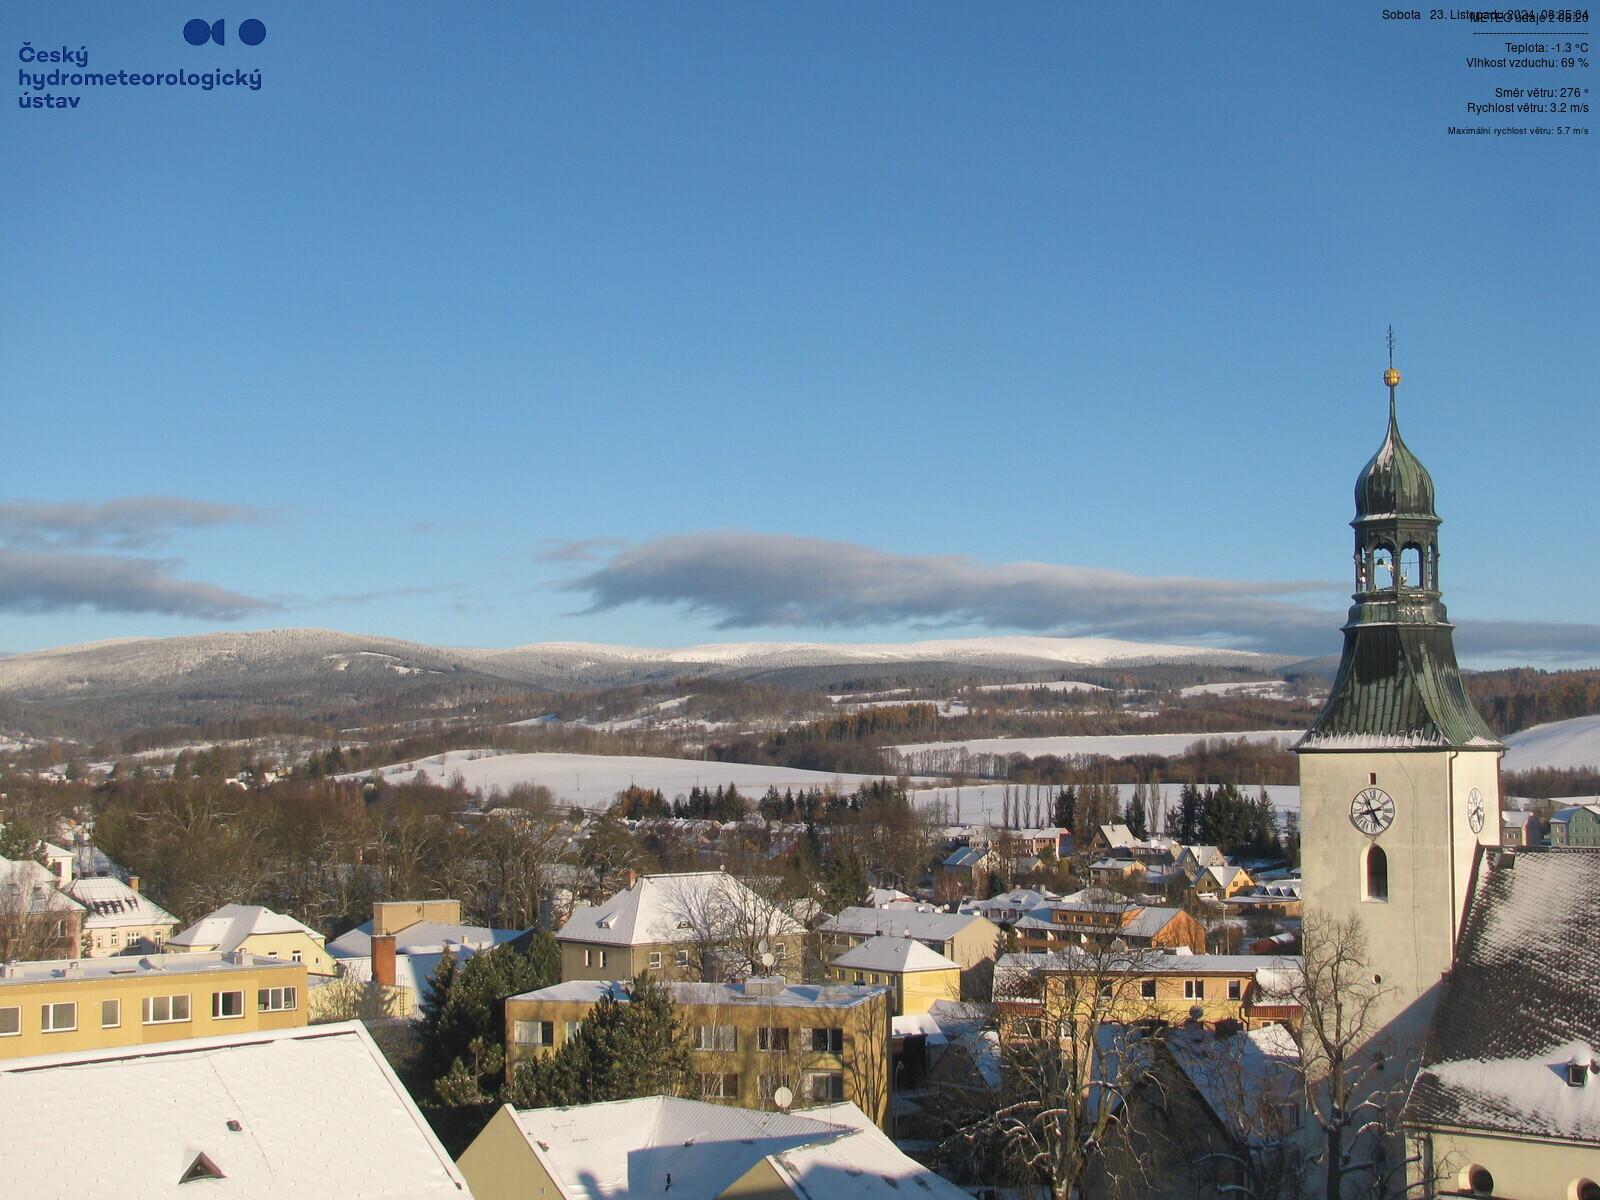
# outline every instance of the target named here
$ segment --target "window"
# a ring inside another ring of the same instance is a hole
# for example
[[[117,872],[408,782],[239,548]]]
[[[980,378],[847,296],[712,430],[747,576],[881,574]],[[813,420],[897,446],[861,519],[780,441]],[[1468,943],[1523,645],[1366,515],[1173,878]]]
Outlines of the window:
[[[686,968],[689,964],[689,951],[686,949],[679,949],[676,953],[676,965],[681,968]]]
[[[190,996],[185,995],[146,997],[142,1002],[142,1022],[147,1025],[151,1024],[183,1022],[190,1020]]]
[[[1151,1000],[1155,999],[1157,994],[1156,980],[1152,979],[1146,979],[1141,981],[1141,999]]]
[[[298,963],[303,961],[302,950],[295,949],[291,955],[292,961]]]
[[[1184,994],[1186,999],[1201,1000],[1205,999],[1205,982],[1202,978],[1185,980]]]
[[[702,1100],[738,1100],[739,1074],[727,1074],[714,1073],[697,1075]]]
[[[758,1078],[758,1099],[769,1102],[773,1101],[776,1093],[779,1088],[791,1087],[789,1076],[782,1074],[760,1074]]]
[[[550,1021],[515,1020],[513,1032],[515,1043],[519,1045],[544,1046],[554,1046],[554,1023]]]
[[[693,1048],[699,1050],[732,1051],[737,1049],[737,1030],[735,1026],[727,1025],[697,1025],[695,1029]]]
[[[1238,979],[1230,979],[1227,983],[1227,998],[1231,1001],[1238,1001],[1242,999],[1242,981]]]
[[[244,1016],[244,994],[242,990],[213,993],[212,1013],[213,1019],[225,1019],[240,1018]]]
[[[101,1028],[112,1028],[119,1027],[121,1023],[120,999],[110,999],[101,1001]]]
[[[41,1031],[45,1033],[76,1030],[76,1002],[46,1004],[41,1006]]]
[[[777,959],[781,960],[785,956],[786,950],[785,942],[776,942],[772,948],[772,952]]]
[[[811,1033],[811,1051],[821,1053],[842,1053],[844,1034],[842,1028],[812,1028]]]
[[[843,1073],[836,1071],[810,1071],[805,1074],[804,1087],[806,1098],[815,1103],[833,1103],[842,1102],[845,1098]]]
[[[566,1021],[566,1037],[568,1041],[573,1040],[577,1035],[583,1024],[582,1020]]]
[[[258,1011],[264,1012],[294,1010],[297,1006],[296,987],[287,987],[258,989]]]
[[[584,966],[589,967],[598,967],[604,969],[607,965],[607,952],[603,950],[597,950],[586,948],[584,952]]]
[[[660,951],[651,951],[648,956],[648,965],[650,969],[659,969],[662,965],[662,956]]]
[[[0,1008],[0,1036],[19,1036],[21,1031],[21,1008],[17,1006]]]
[[[1114,981],[1110,980],[1101,980],[1098,984],[1098,996],[1102,999],[1112,999],[1114,995]]]
[[[790,1030],[786,1027],[763,1027],[759,1029],[758,1040],[760,1051],[777,1052],[787,1052],[790,1048]]]
[[[110,947],[117,947],[119,944],[119,940],[120,934],[116,931],[111,931],[108,936],[108,942]]]
[[[1375,844],[1368,847],[1366,854],[1366,867],[1365,874],[1366,890],[1365,899],[1371,901],[1387,902],[1388,896],[1387,858],[1383,849]]]

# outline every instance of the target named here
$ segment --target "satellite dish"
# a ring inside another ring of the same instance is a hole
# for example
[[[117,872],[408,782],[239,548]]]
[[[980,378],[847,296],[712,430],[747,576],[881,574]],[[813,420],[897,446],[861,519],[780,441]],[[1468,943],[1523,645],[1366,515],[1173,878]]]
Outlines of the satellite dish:
[[[763,952],[760,956],[760,960],[764,968],[771,969],[774,965],[776,961],[775,956],[769,952]]]
[[[759,940],[756,948],[759,955],[765,955],[769,952],[770,948],[768,940],[764,938]]]
[[[786,1111],[793,1104],[794,1094],[788,1086],[781,1086],[773,1093],[773,1100],[779,1111]]]

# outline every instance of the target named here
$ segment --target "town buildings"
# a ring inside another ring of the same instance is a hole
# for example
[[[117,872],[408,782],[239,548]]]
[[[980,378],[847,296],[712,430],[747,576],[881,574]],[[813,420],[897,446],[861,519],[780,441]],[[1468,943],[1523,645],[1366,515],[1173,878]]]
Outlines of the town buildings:
[[[226,904],[167,940],[165,947],[168,953],[214,952],[227,953],[235,952],[266,958],[302,963],[310,974],[331,978],[337,971],[325,947],[325,936],[295,919],[257,905]]]
[[[662,979],[703,980],[773,971],[798,979],[804,959],[804,925],[739,880],[720,871],[632,876],[627,887],[598,905],[578,905],[556,936],[562,948],[562,980],[606,980],[631,978],[646,971]]]
[[[121,1048],[217,1034],[282,1029],[306,1024],[304,964],[241,953],[198,952],[190,954],[26,962],[0,964],[0,1058]]]
[[[889,994],[886,988],[831,984],[790,984],[780,977],[752,977],[740,983],[666,982],[678,1021],[690,1031],[702,1098],[753,1108],[776,1109],[779,1089],[787,1088],[799,1107],[849,1100],[879,1124],[888,1121],[891,1067]],[[508,1080],[519,1062],[531,1055],[556,1052],[573,1035],[602,995],[626,1002],[628,989],[620,982],[576,980],[514,996],[506,1000],[506,1067]]]
[[[961,969],[961,994],[963,998],[987,998],[995,959],[1003,940],[998,926],[976,913],[945,913],[925,904],[912,907],[897,905],[885,908],[848,907],[819,926],[826,954],[830,959],[873,938],[890,935],[913,939],[958,964]]]

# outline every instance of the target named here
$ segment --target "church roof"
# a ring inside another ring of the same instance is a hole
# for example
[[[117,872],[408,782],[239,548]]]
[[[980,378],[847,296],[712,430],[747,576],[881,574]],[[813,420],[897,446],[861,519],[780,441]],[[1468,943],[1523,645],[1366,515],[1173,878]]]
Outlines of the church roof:
[[[1398,517],[1434,518],[1434,488],[1431,476],[1401,439],[1391,392],[1390,414],[1385,440],[1358,476],[1355,487],[1357,521]]]
[[[1588,848],[1518,848],[1481,858],[1447,986],[1434,1017],[1424,1061],[1404,1114],[1407,1125],[1464,1127],[1511,1135],[1551,1137],[1600,1144],[1600,1065],[1600,1017],[1600,850]],[[1579,1087],[1569,1083],[1568,1066],[1582,1064]]]

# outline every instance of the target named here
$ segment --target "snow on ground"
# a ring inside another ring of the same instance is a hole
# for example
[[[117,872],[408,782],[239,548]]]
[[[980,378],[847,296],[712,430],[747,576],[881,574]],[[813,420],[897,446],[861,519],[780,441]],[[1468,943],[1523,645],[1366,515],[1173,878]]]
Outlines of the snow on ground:
[[[1538,768],[1566,769],[1592,767],[1600,768],[1600,715],[1592,715],[1532,727],[1504,738],[1509,750],[1502,761],[1502,769],[1508,771],[1523,771]]]
[[[1031,757],[1050,754],[1063,758],[1091,754],[1118,758],[1137,754],[1180,755],[1197,741],[1244,738],[1252,742],[1280,741],[1287,746],[1300,738],[1302,731],[1266,730],[1220,734],[1188,733],[981,739],[961,742],[912,744],[893,747],[902,754],[909,755],[924,751],[958,751],[964,748],[971,754],[1021,754]]]
[[[559,802],[593,808],[606,808],[618,793],[633,784],[661,790],[670,800],[696,786],[712,789],[734,783],[743,794],[758,798],[770,786],[798,789],[836,785],[849,791],[878,777],[829,773],[789,768],[643,756],[613,756],[560,753],[499,754],[489,750],[461,750],[381,768],[382,776],[400,783],[419,778],[446,786],[458,772],[468,790],[488,792],[497,787],[504,793],[522,782],[548,786]],[[342,778],[365,779],[373,772],[359,772]]]
[[[1009,683],[978,686],[975,690],[982,692],[993,692],[1019,690],[1044,690],[1052,692],[1104,692],[1110,690],[1105,687],[1078,681],[1052,681],[1040,683]]]
[[[1287,682],[1280,680],[1270,681],[1226,682],[1197,685],[1182,688],[1180,694],[1185,697],[1207,695],[1253,695],[1263,698],[1277,700],[1287,700],[1292,698],[1292,690]]]
[[[1006,785],[984,784],[975,786],[933,788],[914,791],[911,798],[918,808],[938,808],[950,824],[1001,824]],[[1048,785],[1011,785],[1013,807],[1019,812],[1011,824],[1032,824],[1036,815],[1040,824],[1048,827],[1056,788]],[[1300,805],[1299,786],[1268,786],[1266,790],[1274,808],[1281,812],[1298,812]],[[1182,784],[1162,783],[1160,787],[1162,805],[1166,811],[1176,812]],[[1116,784],[1124,806],[1133,796],[1134,784]],[[1241,789],[1247,797],[1254,798],[1260,789],[1255,785],[1243,785]],[[1160,826],[1159,820],[1151,814],[1152,829]]]

